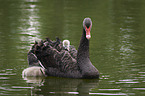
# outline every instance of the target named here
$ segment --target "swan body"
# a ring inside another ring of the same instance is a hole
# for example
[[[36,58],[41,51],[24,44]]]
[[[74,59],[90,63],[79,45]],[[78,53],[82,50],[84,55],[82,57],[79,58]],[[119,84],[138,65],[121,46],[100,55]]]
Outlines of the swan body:
[[[48,76],[64,77],[67,78],[85,78],[90,79],[95,78],[99,78],[99,72],[96,68],[91,62],[89,58],[89,41],[91,37],[90,30],[91,32],[92,22],[90,18],[85,18],[83,22],[83,29],[82,36],[80,42],[80,44],[78,50],[76,50],[74,46],[70,45],[70,43],[69,41],[65,41],[61,42],[62,41],[58,38],[56,38],[56,41],[53,41],[48,38],[46,38],[46,40],[39,42],[35,42],[28,54],[28,61],[29,65],[34,66],[36,65],[39,66],[38,70],[39,70],[38,74],[40,71],[40,69],[45,71],[39,73],[42,75],[38,75],[39,76],[44,75],[43,72]],[[37,76],[37,75],[31,75],[33,76]],[[26,74],[26,71],[23,72]],[[42,66],[40,65],[41,63],[42,65]],[[31,72],[34,73],[36,72]],[[67,47],[67,51],[66,49]],[[43,69],[42,67],[43,65]],[[29,76],[31,76],[30,74]]]

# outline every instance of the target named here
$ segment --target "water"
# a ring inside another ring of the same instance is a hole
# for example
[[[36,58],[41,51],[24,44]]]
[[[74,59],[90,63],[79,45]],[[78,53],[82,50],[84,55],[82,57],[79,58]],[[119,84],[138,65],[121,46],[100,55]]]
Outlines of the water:
[[[143,0],[100,0],[50,0],[1,0],[0,3],[0,70],[0,95],[18,95],[22,96],[25,95],[38,95],[43,96],[47,95],[66,96],[70,95],[73,96],[78,95],[82,96],[95,95],[99,95],[136,96],[145,96],[145,69],[144,71],[145,63],[145,40],[144,38],[145,34],[144,30],[145,20],[145,1]],[[90,58],[93,64],[97,67],[100,72],[100,80],[94,79],[94,80],[59,78],[55,77],[39,78],[22,78],[21,74],[23,70],[28,67],[27,58],[27,53],[30,48],[35,40],[45,39],[45,37],[49,37],[54,40],[57,35],[61,40],[65,39],[69,39],[73,45],[77,48],[79,43],[80,38],[82,29],[82,22],[85,17],[89,17],[93,20],[93,24],[91,33],[92,37],[90,41]]]

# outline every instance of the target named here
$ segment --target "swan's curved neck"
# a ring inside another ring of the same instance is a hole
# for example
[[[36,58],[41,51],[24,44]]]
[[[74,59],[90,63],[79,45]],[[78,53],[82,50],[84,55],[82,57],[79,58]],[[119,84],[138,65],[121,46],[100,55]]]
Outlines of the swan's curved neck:
[[[86,37],[86,33],[84,28],[83,31],[83,33],[81,38],[80,43],[78,50],[77,56],[78,60],[81,59],[81,60],[87,58],[89,58],[89,41]]]
[[[79,68],[82,75],[82,78],[98,78],[99,77],[99,73],[97,69],[93,66],[89,58],[89,41],[86,37],[86,33],[84,29],[83,28],[83,33],[81,38],[80,43],[78,50],[77,57],[77,63]]]

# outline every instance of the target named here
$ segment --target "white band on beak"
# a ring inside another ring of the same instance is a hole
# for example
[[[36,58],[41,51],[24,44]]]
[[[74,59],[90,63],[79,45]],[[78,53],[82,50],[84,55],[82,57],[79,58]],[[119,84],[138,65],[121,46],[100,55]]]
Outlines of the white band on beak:
[[[89,39],[91,38],[91,35],[86,35],[86,38]]]

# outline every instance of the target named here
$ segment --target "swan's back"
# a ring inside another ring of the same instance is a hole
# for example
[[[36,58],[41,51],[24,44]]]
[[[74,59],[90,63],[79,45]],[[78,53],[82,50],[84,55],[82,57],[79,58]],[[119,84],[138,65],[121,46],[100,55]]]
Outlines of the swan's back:
[[[31,50],[29,52],[28,57],[28,61],[30,57],[31,59],[30,53],[31,53],[35,54],[40,61],[46,69],[52,68],[56,68],[54,69],[62,72],[74,71],[79,69],[78,68],[78,67],[76,59],[77,53],[77,51],[74,46],[70,45],[69,51],[64,48],[62,43],[58,37],[56,40],[57,41],[52,41],[48,38],[45,39],[47,40],[41,41],[38,43],[37,42],[33,45]],[[30,60],[29,62],[31,62]],[[49,75],[49,72],[48,73]]]

